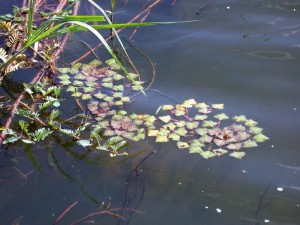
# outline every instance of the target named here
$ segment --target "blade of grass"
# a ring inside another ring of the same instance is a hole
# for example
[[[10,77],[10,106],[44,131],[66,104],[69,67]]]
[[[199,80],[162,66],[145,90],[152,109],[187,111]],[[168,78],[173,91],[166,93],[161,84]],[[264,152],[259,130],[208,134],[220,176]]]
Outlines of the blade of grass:
[[[28,14],[27,33],[27,37],[28,39],[31,35],[32,31],[33,18],[34,12],[34,0],[30,0],[29,10]]]

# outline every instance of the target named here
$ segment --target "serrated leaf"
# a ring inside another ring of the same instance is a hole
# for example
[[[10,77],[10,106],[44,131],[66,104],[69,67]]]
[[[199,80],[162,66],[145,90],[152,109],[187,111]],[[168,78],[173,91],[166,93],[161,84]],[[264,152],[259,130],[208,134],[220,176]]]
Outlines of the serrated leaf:
[[[113,85],[113,90],[116,91],[124,91],[124,86],[122,85],[115,85],[114,87]]]
[[[45,139],[48,135],[52,133],[49,128],[41,128],[37,130],[34,133],[34,141],[41,141]]]
[[[213,117],[216,118],[218,120],[225,120],[230,118],[224,113],[220,113],[222,114],[218,114]]]
[[[214,143],[218,146],[222,146],[228,143],[226,140],[220,139],[214,139]]]
[[[113,88],[113,83],[109,82],[105,83],[105,82],[101,84],[103,87],[109,88]]]
[[[114,98],[122,98],[123,96],[123,92],[114,92],[113,95]]]
[[[185,111],[181,110],[174,110],[174,114],[177,116],[181,116],[185,115]]]
[[[203,121],[203,122],[202,126],[205,127],[213,127],[217,125],[217,122],[212,121],[208,120],[209,121]]]
[[[248,148],[257,147],[258,146],[256,142],[252,140],[248,139],[250,140],[248,140],[244,142],[243,141],[243,146],[244,148]]]
[[[177,127],[184,127],[186,123],[185,121],[176,121],[175,123]]]
[[[94,67],[102,65],[102,62],[96,59],[95,59],[91,61],[87,64],[93,66]]]
[[[262,132],[264,130],[262,128],[256,127],[250,127],[249,130],[250,133],[254,134],[258,134]]]
[[[197,115],[193,118],[196,120],[204,120],[208,118],[207,115],[203,114],[205,115]]]
[[[94,91],[96,89],[92,87],[84,87],[83,90],[84,92],[89,93]]]
[[[96,98],[101,100],[105,98],[107,95],[100,92],[93,95],[95,98]]]
[[[61,80],[69,80],[70,78],[70,76],[66,74],[63,74],[57,77]]]
[[[234,120],[237,122],[244,122],[248,119],[243,115],[238,115],[240,116],[234,116],[233,119]]]
[[[82,94],[81,98],[83,99],[81,100],[87,100],[92,98],[92,96],[93,95],[89,94],[85,93],[87,94]]]
[[[174,109],[174,106],[172,105],[162,105],[161,109],[165,111]]]
[[[58,117],[60,113],[59,110],[55,109],[53,110],[52,110],[49,116],[49,121],[53,121],[54,120]]]
[[[126,102],[130,102],[130,97],[129,96],[125,96],[121,98],[121,101]]]
[[[228,155],[235,158],[241,159],[247,154],[245,152],[241,152],[235,151],[236,152],[232,152],[232,153]]]
[[[186,108],[190,108],[197,104],[198,103],[194,100],[196,99],[187,99],[189,100],[185,100],[182,104],[182,106]]]
[[[203,152],[202,148],[198,146],[190,146],[189,151],[190,154],[195,153],[201,154],[199,153]]]
[[[172,131],[176,128],[176,125],[172,122],[166,124],[162,127],[167,128]]]
[[[72,82],[68,80],[62,80],[58,83],[65,86],[70,84]]]
[[[82,93],[78,92],[74,92],[71,96],[79,98],[80,96],[81,98]]]
[[[155,136],[155,137],[159,134],[159,130],[150,130],[152,129],[148,130],[148,136]]]
[[[212,104],[212,108],[222,110],[224,109],[224,104]]]
[[[196,108],[200,108],[200,109],[204,108],[208,108],[209,106],[207,104],[203,103],[199,103],[195,105]]]
[[[180,149],[189,148],[189,144],[187,142],[183,142],[179,141],[177,143],[177,147]]]
[[[188,129],[192,129],[190,130],[197,128],[199,124],[200,123],[195,121],[193,122],[186,122],[186,128]]]
[[[156,137],[156,141],[157,143],[168,142],[169,140],[167,136],[163,135],[157,135]]]
[[[76,80],[74,82],[73,80],[73,85],[76,86],[83,86],[84,84],[82,81]]]
[[[169,137],[168,135],[169,139],[170,139],[174,141],[179,141],[180,140],[180,136],[179,135],[175,133],[171,133],[170,135],[169,133]]]
[[[201,151],[200,154],[203,158],[208,159],[216,156],[216,153],[215,153],[211,151]]]
[[[114,75],[113,79],[117,81],[124,79],[124,76],[119,74],[115,74],[117,75]]]
[[[205,135],[206,133],[207,135],[207,128],[199,128],[194,131],[201,136]]]
[[[13,143],[19,140],[21,137],[15,136],[8,136],[8,138],[7,136],[3,142],[3,144],[12,143]]]
[[[158,117],[162,122],[167,123],[171,120],[172,120],[171,116],[169,115],[164,116]]]
[[[245,121],[245,125],[249,126],[250,127],[255,127],[257,124],[257,122],[251,119],[249,119]]]
[[[227,146],[226,147],[227,149],[234,150],[239,150],[242,146],[242,144],[240,143],[232,143]]]
[[[180,136],[185,136],[187,134],[187,130],[184,128],[180,128],[176,130],[175,129],[175,133],[179,135]]]
[[[226,154],[228,151],[224,149],[218,148],[220,149],[216,149],[212,150],[217,156],[220,156]]]
[[[79,73],[75,75],[74,78],[74,79],[81,80],[86,80],[87,77],[81,73]]]
[[[256,135],[252,138],[257,142],[263,142],[269,139],[268,137],[261,133]]]
[[[78,88],[73,86],[67,86],[69,87],[65,90],[68,92],[76,92],[74,91],[78,90]]]
[[[212,139],[213,138],[207,135],[202,135],[204,136],[201,136],[199,140],[204,143],[211,143]]]

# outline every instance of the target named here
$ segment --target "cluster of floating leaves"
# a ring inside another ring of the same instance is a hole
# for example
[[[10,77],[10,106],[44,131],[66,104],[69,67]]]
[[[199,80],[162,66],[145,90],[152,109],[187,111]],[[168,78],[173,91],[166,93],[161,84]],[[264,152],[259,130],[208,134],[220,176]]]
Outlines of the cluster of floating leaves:
[[[71,92],[73,96],[86,100],[91,99],[87,106],[90,111],[95,117],[98,126],[102,128],[103,132],[103,136],[112,137],[121,137],[135,141],[139,141],[148,137],[154,137],[157,142],[165,142],[174,141],[179,149],[188,149],[189,153],[196,153],[205,158],[209,158],[223,155],[227,153],[231,156],[237,158],[241,158],[246,154],[240,149],[256,147],[258,142],[265,142],[268,138],[262,132],[262,128],[257,127],[257,122],[251,119],[247,119],[244,115],[235,116],[231,119],[234,121],[231,125],[222,126],[223,123],[228,124],[229,116],[219,111],[224,109],[224,104],[216,104],[208,105],[202,102],[197,102],[193,99],[188,99],[181,104],[173,105],[163,105],[158,108],[156,115],[142,114],[144,115],[132,114],[128,115],[126,111],[117,108],[130,101],[130,97],[125,95],[125,89],[130,90],[138,90],[125,77],[117,72],[119,68],[113,60],[106,61],[107,65],[100,68],[101,62],[95,60],[87,64],[77,64],[70,68],[60,68],[62,74],[58,76],[61,85],[67,85],[67,91]],[[137,76],[131,73],[132,77]]]

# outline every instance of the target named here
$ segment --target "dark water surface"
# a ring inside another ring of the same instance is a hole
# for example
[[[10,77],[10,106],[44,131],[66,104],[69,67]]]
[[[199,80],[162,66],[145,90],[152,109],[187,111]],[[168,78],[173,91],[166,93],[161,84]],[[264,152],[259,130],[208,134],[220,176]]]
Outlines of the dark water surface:
[[[16,155],[17,163],[13,163],[2,155],[0,161],[0,224],[12,225],[14,220],[20,218],[19,225],[52,224],[62,211],[76,201],[79,203],[69,212],[59,224],[68,224],[97,210],[99,206],[94,202],[111,202],[111,208],[123,208],[120,213],[126,220],[104,216],[93,217],[97,224],[122,224],[151,225],[155,224],[190,225],[257,225],[261,224],[284,225],[300,225],[300,36],[300,1],[243,0],[227,1],[177,0],[179,1],[163,1],[151,11],[148,21],[200,20],[198,22],[154,27],[140,28],[134,37],[134,45],[144,51],[157,65],[157,75],[153,84],[146,97],[140,96],[129,106],[130,111],[154,114],[159,105],[172,103],[168,98],[181,102],[186,99],[191,98],[209,103],[225,103],[225,113],[232,116],[242,114],[257,121],[270,140],[247,152],[246,158],[239,160],[226,156],[207,160],[179,149],[173,144],[158,145],[146,141],[129,145],[127,150],[132,157],[126,159],[100,159],[98,166],[68,156],[56,143],[51,144],[60,167],[48,168],[45,146],[36,146],[36,154],[42,164],[42,173],[38,172],[21,150]],[[135,16],[146,1],[130,0],[125,8],[120,9],[119,17],[129,19]],[[151,80],[151,68],[145,59],[133,48],[128,48],[146,80]],[[149,156],[135,172],[134,169],[148,154]],[[126,37],[131,34],[132,30],[128,30],[120,35]],[[133,207],[139,212],[130,211]]]

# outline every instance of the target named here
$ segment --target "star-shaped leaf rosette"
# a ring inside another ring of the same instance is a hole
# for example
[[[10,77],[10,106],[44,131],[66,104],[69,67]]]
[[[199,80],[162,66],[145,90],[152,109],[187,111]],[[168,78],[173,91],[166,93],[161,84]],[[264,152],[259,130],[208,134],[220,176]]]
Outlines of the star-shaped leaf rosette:
[[[231,157],[240,158],[244,157],[246,153],[241,149],[256,147],[258,142],[263,142],[269,139],[262,132],[264,129],[257,127],[257,122],[251,119],[247,119],[244,115],[235,116],[231,119],[224,113],[219,111],[224,109],[224,104],[216,104],[208,105],[202,102],[198,102],[194,99],[185,100],[182,104],[170,105],[163,105],[159,107],[155,115],[145,114],[129,114],[120,108],[125,104],[131,101],[130,96],[124,93],[129,93],[138,89],[124,76],[117,72],[119,69],[113,60],[106,61],[107,66],[102,66],[101,62],[95,60],[87,64],[75,64],[71,69],[61,68],[60,70],[62,74],[58,77],[61,85],[67,85],[67,91],[72,93],[72,96],[85,100],[89,100],[87,107],[97,122],[97,125],[102,128],[102,136],[115,137],[139,141],[146,138],[154,138],[157,143],[170,142],[176,142],[178,149],[187,149],[189,153],[199,154],[206,159],[217,156],[220,156],[228,153]],[[131,74],[134,79],[138,76],[134,74]],[[140,85],[143,82],[137,81]]]

